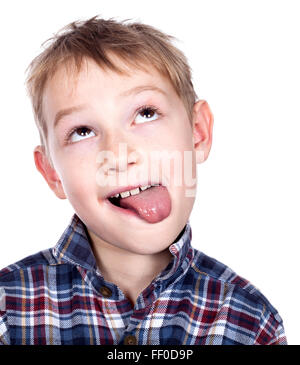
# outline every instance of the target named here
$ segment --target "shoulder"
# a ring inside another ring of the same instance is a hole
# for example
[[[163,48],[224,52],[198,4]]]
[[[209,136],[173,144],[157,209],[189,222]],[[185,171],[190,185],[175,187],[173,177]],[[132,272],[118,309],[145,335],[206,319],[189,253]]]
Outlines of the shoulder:
[[[203,275],[206,281],[211,285],[219,286],[219,292],[223,291],[224,298],[227,293],[230,295],[230,303],[237,308],[253,311],[260,318],[268,314],[272,316],[275,321],[282,324],[282,319],[277,311],[266,297],[262,294],[258,288],[254,286],[251,282],[239,275],[233,270],[231,268],[212,257],[206,255],[198,250],[194,249],[194,259],[191,268],[194,272],[194,275]]]
[[[31,301],[33,298],[33,293],[37,293],[36,288],[39,288],[45,284],[44,278],[46,273],[49,272],[48,268],[55,263],[55,259],[52,253],[52,249],[48,249],[26,257],[10,265],[5,267],[0,270],[0,344],[10,344],[10,320],[13,324],[15,319],[20,317],[20,311],[24,309],[23,304],[21,307],[20,303],[28,299]]]
[[[0,286],[3,286],[4,284],[8,285],[25,277],[27,272],[31,270],[43,270],[51,265],[56,265],[56,260],[52,253],[52,248],[49,248],[26,257],[16,262],[5,267],[0,270]]]

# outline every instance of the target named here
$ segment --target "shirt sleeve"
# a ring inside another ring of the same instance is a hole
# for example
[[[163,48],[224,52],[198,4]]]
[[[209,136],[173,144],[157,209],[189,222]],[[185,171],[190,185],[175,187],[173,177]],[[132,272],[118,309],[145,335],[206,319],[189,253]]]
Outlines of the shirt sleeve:
[[[9,345],[10,343],[9,333],[7,321],[6,306],[5,294],[5,290],[4,289],[0,287],[0,345]]]
[[[255,339],[254,345],[287,345],[287,341],[283,325],[282,320],[278,313],[273,313],[265,308],[261,317],[259,330]]]

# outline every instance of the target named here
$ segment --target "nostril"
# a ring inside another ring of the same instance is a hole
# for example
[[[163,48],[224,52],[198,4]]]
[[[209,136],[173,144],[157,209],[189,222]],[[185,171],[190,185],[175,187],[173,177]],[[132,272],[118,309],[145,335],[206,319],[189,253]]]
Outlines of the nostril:
[[[139,162],[143,162],[142,161],[141,155],[138,152],[134,151],[133,151],[129,153],[128,158],[128,164],[136,164],[139,160]]]

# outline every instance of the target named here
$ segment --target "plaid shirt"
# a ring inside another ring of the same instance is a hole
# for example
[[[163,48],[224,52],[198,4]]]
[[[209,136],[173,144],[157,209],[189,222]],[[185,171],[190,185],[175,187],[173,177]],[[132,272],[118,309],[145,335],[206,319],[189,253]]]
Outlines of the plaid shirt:
[[[173,345],[184,344],[188,345],[255,344],[286,344],[286,340],[281,317],[265,297],[249,282],[235,274],[230,268],[197,250],[191,247],[191,229],[188,221],[178,240],[171,245],[169,249],[174,258],[164,270],[140,294],[133,308],[118,286],[104,280],[98,269],[83,222],[74,214],[69,225],[54,248],[42,251],[5,268],[0,271],[0,343],[17,345],[26,344],[40,345],[45,344],[91,344],[128,344]]]

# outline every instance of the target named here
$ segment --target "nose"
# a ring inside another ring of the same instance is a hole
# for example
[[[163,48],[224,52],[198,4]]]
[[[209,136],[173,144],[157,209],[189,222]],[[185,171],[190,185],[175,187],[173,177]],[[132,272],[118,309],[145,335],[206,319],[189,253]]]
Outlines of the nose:
[[[129,165],[134,165],[138,163],[140,160],[140,156],[136,149],[133,148],[128,145],[128,143],[122,142],[117,144],[118,152],[114,151],[113,158],[114,158],[113,163],[113,164],[109,166],[108,172],[115,172],[113,171],[121,172],[125,172],[131,166]]]
[[[120,142],[113,144],[111,149],[104,151],[100,151],[97,157],[97,164],[98,162],[103,173],[108,175],[113,174],[117,172],[121,173],[127,171],[129,167],[141,163],[141,156],[139,152],[134,148],[126,142]]]

